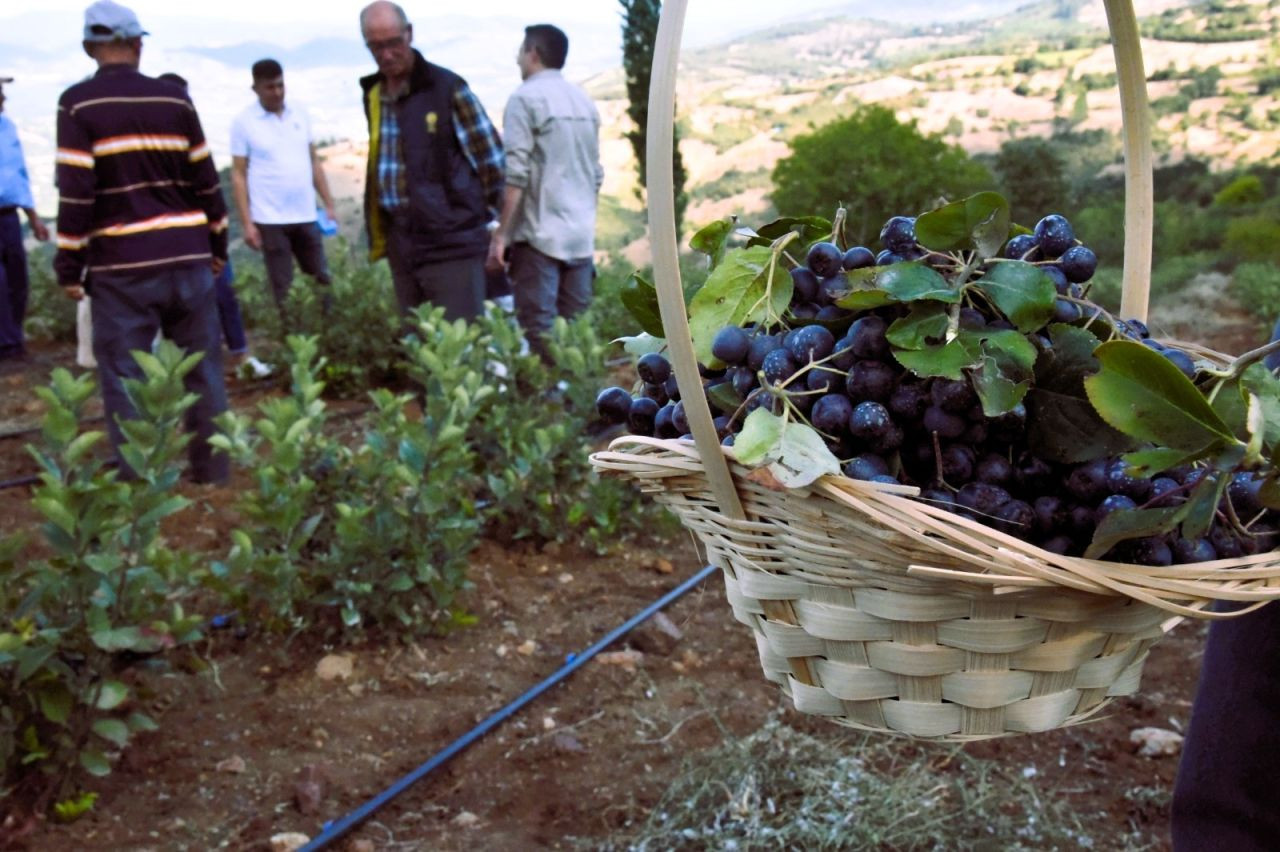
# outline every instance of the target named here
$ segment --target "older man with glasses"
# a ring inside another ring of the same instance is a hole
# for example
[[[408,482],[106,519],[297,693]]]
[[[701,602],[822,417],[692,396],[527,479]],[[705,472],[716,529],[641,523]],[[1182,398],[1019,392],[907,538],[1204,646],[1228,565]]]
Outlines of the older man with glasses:
[[[428,62],[412,46],[412,27],[400,5],[380,0],[362,9],[360,19],[363,38],[379,68],[378,72],[361,79],[370,134],[364,215],[370,243],[370,260],[388,257],[400,310],[406,314],[424,301],[444,306],[447,318],[474,318],[482,312],[485,289],[485,265],[491,240],[489,223],[496,218],[503,194],[504,157],[501,141],[478,99],[460,76],[449,70]]]

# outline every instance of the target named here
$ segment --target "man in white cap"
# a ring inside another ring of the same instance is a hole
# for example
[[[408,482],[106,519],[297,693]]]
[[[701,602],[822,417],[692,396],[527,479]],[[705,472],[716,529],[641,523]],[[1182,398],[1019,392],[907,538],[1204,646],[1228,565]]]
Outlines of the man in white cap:
[[[29,286],[26,255],[18,212],[24,211],[36,240],[46,241],[50,234],[36,212],[23,153],[16,126],[3,112],[5,100],[3,85],[14,82],[12,78],[0,76],[0,363],[19,361],[26,355],[23,328]]]
[[[227,259],[227,210],[198,116],[187,94],[171,84],[138,73],[144,31],[133,11],[110,0],[99,0],[85,11],[83,48],[98,63],[98,73],[61,94],[57,123],[57,181],[60,193],[54,269],[59,283],[73,300],[92,292],[93,349],[98,365],[110,436],[117,449],[124,440],[118,422],[135,416],[122,380],[143,375],[130,352],[149,349],[158,330],[184,349],[205,355],[186,378],[187,389],[199,397],[188,413],[188,427],[197,433],[190,446],[191,476],[196,482],[219,483],[228,479],[228,460],[207,443],[215,430],[213,419],[227,408],[213,275]],[[132,471],[120,460],[126,476]]]

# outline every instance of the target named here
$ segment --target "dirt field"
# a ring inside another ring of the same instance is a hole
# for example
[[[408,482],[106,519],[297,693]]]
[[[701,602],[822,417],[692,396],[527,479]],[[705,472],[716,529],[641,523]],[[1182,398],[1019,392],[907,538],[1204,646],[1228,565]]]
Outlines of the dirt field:
[[[212,632],[207,642],[168,664],[141,663],[130,673],[163,729],[130,747],[113,775],[92,787],[102,795],[92,813],[71,826],[35,825],[17,849],[267,849],[272,835],[293,830],[314,837],[326,821],[344,816],[563,665],[565,661],[699,569],[701,562],[689,538],[678,535],[603,558],[559,547],[504,549],[486,543],[474,555],[469,608],[480,617],[476,626],[432,642],[327,648],[260,634],[250,624]],[[553,849],[593,843],[652,807],[684,760],[732,736],[753,732],[773,714],[815,736],[835,736],[837,727],[784,709],[781,695],[759,675],[753,639],[731,618],[718,577],[673,604],[667,614],[682,638],[665,638],[651,628],[625,646],[642,653],[588,665],[383,809],[338,847],[354,849]],[[1167,800],[1177,757],[1139,758],[1128,738],[1137,727],[1185,728],[1198,672],[1203,630],[1199,624],[1182,624],[1154,648],[1140,696],[1116,701],[1097,723],[1069,730],[967,745],[970,754],[1033,770],[1040,784],[1069,798],[1101,848],[1118,848],[1106,840],[1139,831],[1157,849],[1168,845]],[[243,471],[233,487],[190,494],[203,502],[169,532],[177,544],[215,551],[225,544]],[[71,349],[39,347],[27,371],[0,378],[0,399],[8,432],[36,419],[30,388],[56,364],[70,365]],[[1224,351],[1242,351],[1257,343],[1255,325],[1222,298],[1218,288],[1213,329],[1197,338]],[[0,525],[7,530],[35,524],[25,487],[0,490]],[[0,439],[0,477],[13,478],[35,470],[19,439]]]

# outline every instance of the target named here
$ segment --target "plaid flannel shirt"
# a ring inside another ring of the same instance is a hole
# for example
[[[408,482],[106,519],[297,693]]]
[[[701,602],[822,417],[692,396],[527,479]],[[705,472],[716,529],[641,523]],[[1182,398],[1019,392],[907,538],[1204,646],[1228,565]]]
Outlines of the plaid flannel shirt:
[[[480,179],[491,215],[496,218],[500,209],[505,163],[503,148],[497,131],[474,93],[465,84],[454,91],[454,129],[462,152]],[[379,149],[377,167],[379,205],[390,212],[402,209],[408,204],[406,171],[394,98],[383,94],[382,101]]]

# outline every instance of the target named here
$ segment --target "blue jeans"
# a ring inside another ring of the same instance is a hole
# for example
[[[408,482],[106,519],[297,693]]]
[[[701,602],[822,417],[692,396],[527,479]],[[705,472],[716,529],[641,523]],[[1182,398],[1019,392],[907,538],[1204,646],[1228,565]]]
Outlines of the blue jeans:
[[[16,208],[0,213],[0,359],[21,355],[24,350],[23,322],[27,304],[29,284],[25,250],[23,245],[21,226]]]
[[[595,270],[592,257],[578,258],[566,261],[550,257],[526,243],[517,243],[511,247],[510,272],[514,293],[517,319],[529,340],[530,347],[545,360],[549,360],[544,339],[558,316],[570,319],[585,311],[591,302]]]
[[[231,354],[240,355],[247,352],[247,343],[239,303],[232,285],[233,271],[231,262],[228,260],[222,271],[214,280],[215,294],[219,319],[226,346]]]
[[[91,277],[94,354],[98,363],[109,436],[117,452],[124,439],[118,421],[136,418],[136,410],[128,397],[122,380],[129,378],[143,379],[143,372],[130,353],[135,350],[149,351],[158,330],[187,352],[204,352],[204,357],[185,378],[186,389],[199,397],[187,413],[187,428],[195,434],[189,446],[191,476],[197,482],[225,482],[230,474],[227,455],[216,451],[206,442],[217,430],[212,420],[227,408],[215,291],[211,271],[205,263],[143,271],[93,273]],[[127,476],[131,471],[120,458],[121,469]]]
[[[1276,775],[1280,760],[1280,606],[1274,602],[1255,612],[1211,624],[1184,749],[1180,761],[1171,808],[1172,841],[1175,852],[1209,850],[1248,852],[1275,849],[1280,833],[1280,811],[1276,807]]]

